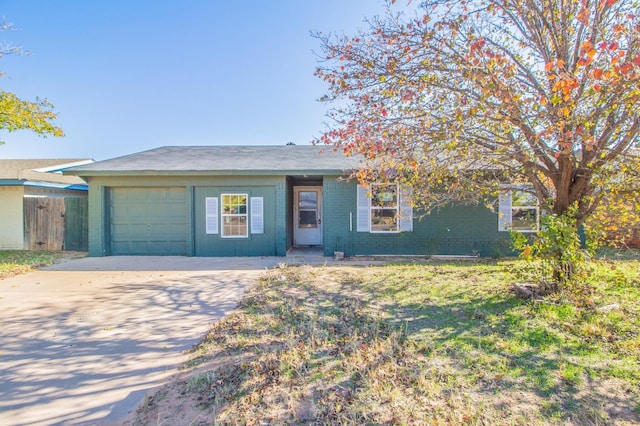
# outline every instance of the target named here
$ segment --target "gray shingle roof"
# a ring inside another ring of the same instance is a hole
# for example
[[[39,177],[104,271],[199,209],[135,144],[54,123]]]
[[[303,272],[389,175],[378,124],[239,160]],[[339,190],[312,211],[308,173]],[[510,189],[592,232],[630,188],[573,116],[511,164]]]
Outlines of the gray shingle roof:
[[[301,172],[318,173],[331,171],[339,173],[357,168],[360,159],[356,157],[347,157],[340,151],[334,151],[333,147],[285,145],[281,146],[166,146],[125,156],[67,169],[64,173],[83,176],[102,175],[117,175],[143,173],[148,174],[266,174],[276,174]]]

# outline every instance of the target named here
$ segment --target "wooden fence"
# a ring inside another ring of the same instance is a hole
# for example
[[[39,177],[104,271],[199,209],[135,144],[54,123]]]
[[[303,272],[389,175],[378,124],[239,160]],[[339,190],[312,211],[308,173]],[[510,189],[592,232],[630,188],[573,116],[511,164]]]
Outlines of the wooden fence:
[[[24,248],[30,250],[43,250],[54,251],[67,250],[86,251],[88,246],[88,210],[86,197],[25,197],[24,202]]]

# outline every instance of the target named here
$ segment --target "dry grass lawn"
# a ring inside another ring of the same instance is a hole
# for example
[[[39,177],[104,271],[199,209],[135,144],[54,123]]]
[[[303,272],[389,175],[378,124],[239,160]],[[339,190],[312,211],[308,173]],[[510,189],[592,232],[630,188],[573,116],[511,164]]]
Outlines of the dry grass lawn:
[[[203,424],[407,424],[532,425],[561,424],[589,425],[610,424],[640,424],[640,265],[637,260],[597,261],[590,279],[594,292],[587,307],[564,300],[523,301],[510,291],[511,271],[520,267],[519,261],[490,261],[474,263],[446,263],[427,261],[381,266],[324,266],[279,267],[267,272],[232,314],[214,326],[206,338],[192,351],[190,362],[173,382],[151,395],[126,424],[134,425]]]

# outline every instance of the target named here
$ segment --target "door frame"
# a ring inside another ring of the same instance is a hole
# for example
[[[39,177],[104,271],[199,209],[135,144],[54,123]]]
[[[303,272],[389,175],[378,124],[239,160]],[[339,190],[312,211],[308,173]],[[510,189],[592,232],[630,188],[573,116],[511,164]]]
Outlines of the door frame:
[[[321,186],[293,186],[293,247],[306,246],[323,246],[323,211],[322,207],[323,205],[322,201],[323,195],[322,191],[323,187]],[[300,192],[308,192],[310,191],[314,191],[318,193],[317,206],[317,213],[318,227],[313,229],[317,230],[317,240],[313,240],[312,243],[303,242],[298,242],[298,237],[300,236],[300,232],[304,232],[305,228],[298,228],[299,218],[299,196]]]

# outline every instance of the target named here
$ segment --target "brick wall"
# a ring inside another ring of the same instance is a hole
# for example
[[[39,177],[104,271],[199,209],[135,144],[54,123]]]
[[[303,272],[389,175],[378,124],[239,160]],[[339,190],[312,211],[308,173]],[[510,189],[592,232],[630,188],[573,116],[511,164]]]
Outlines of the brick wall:
[[[324,177],[325,255],[332,255],[334,251],[343,251],[347,255],[371,255],[375,254],[398,255],[426,255],[431,254],[454,255],[479,255],[483,257],[512,255],[509,233],[498,232],[497,214],[488,209],[484,205],[470,206],[463,205],[447,207],[418,218],[419,212],[414,212],[414,232],[386,234],[374,234],[363,232],[356,232],[356,182],[336,181],[336,178]],[[349,221],[351,213],[351,228]]]

